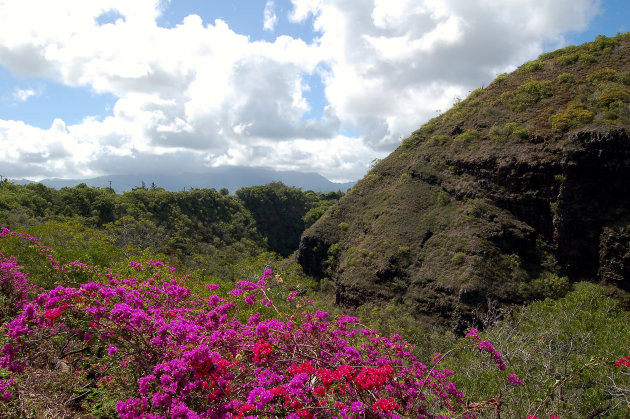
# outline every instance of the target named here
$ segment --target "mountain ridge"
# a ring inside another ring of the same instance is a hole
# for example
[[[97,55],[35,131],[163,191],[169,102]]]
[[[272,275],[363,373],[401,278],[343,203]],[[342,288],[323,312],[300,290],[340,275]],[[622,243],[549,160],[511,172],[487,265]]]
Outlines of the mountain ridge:
[[[211,168],[205,173],[162,174],[158,173],[124,174],[109,175],[83,179],[48,178],[35,183],[41,183],[52,188],[71,187],[84,182],[87,186],[102,187],[112,187],[118,194],[127,191],[143,186],[150,187],[152,183],[156,186],[171,191],[177,191],[188,188],[212,188],[218,190],[226,187],[232,193],[243,187],[262,185],[274,182],[281,182],[289,186],[320,192],[340,191],[344,192],[357,182],[351,182],[339,183],[331,181],[317,173],[293,171],[278,171],[270,169],[234,166]],[[11,180],[19,184],[33,183],[25,179]]]

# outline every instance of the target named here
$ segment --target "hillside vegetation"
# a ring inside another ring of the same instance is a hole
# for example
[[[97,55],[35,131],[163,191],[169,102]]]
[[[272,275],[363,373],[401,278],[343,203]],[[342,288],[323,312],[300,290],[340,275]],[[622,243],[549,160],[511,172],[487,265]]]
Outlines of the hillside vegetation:
[[[630,418],[630,187],[630,33],[546,54],[477,91],[412,134],[395,152],[378,163],[348,194],[306,192],[277,183],[239,189],[235,195],[210,189],[169,192],[153,185],[117,195],[111,188],[77,187],[57,189],[0,182],[0,417],[31,418],[412,418]]]
[[[471,327],[465,337],[451,341],[437,334],[425,334],[419,346],[407,343],[395,331],[390,338],[363,325],[358,317],[329,313],[305,280],[283,264],[237,281],[205,277],[199,272],[187,274],[158,260],[145,257],[115,264],[106,270],[77,261],[61,265],[57,251],[28,234],[12,232],[4,227],[0,230],[0,410],[5,417],[120,418],[286,417],[290,418],[375,417],[479,418],[488,417],[626,417],[630,412],[630,361],[625,343],[630,339],[630,314],[605,287],[580,282],[565,298],[525,307],[499,323],[487,315],[487,334]],[[427,356],[426,348],[442,346],[443,351]]]
[[[428,316],[450,321],[454,330],[462,332],[476,309],[486,309],[489,301],[518,304],[540,298],[564,296],[571,282],[582,280],[603,280],[630,289],[628,243],[630,208],[630,73],[630,33],[611,38],[600,36],[593,42],[544,54],[509,74],[499,75],[489,86],[477,89],[445,113],[429,121],[407,139],[390,155],[378,163],[355,187],[303,235],[297,259],[307,273],[334,283],[337,302],[348,306],[393,301],[404,306],[416,317]]]

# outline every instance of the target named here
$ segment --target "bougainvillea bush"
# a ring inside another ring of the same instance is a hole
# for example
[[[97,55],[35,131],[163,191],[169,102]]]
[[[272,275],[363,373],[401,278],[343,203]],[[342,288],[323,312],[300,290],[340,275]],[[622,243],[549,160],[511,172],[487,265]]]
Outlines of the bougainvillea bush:
[[[130,262],[125,276],[110,271],[97,273],[90,267],[77,262],[59,266],[50,255],[50,269],[65,272],[92,272],[94,280],[79,284],[61,284],[47,291],[32,285],[16,259],[0,254],[0,286],[3,296],[2,314],[5,321],[0,342],[0,409],[20,415],[18,382],[35,368],[52,368],[64,375],[73,395],[67,402],[96,416],[130,418],[200,418],[287,417],[294,418],[337,417],[475,417],[471,404],[453,383],[454,372],[440,367],[443,355],[437,354],[432,361],[423,364],[414,355],[414,348],[397,335],[385,337],[360,325],[355,317],[343,316],[333,319],[325,311],[280,312],[273,300],[280,298],[291,303],[300,297],[296,292],[280,293],[282,279],[267,269],[257,281],[240,281],[229,287],[219,284],[205,284],[202,292],[192,292],[189,277],[179,277],[174,269],[159,261]],[[492,368],[514,387],[525,385],[515,374],[507,372],[503,358],[490,342],[481,340],[477,331],[472,329],[461,346],[486,357]],[[21,235],[45,251],[50,251],[33,238]],[[2,228],[0,236],[16,235]]]

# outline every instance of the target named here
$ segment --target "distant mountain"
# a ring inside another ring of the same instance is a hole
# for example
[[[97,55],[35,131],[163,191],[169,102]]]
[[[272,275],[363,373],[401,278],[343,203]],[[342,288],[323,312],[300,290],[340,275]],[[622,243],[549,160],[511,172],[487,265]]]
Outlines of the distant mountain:
[[[158,173],[132,174],[127,175],[123,174],[103,176],[87,179],[65,179],[55,178],[42,180],[41,183],[47,186],[55,188],[70,187],[83,183],[95,187],[112,187],[116,192],[121,193],[140,186],[144,183],[146,187],[156,186],[171,191],[176,191],[193,188],[213,188],[217,190],[225,187],[232,193],[243,187],[261,185],[279,181],[286,185],[317,192],[326,192],[340,190],[344,192],[353,186],[355,182],[341,183],[335,183],[316,173],[306,173],[294,171],[275,171],[270,169],[249,167],[232,167],[209,168],[205,173],[162,174]],[[18,184],[26,184],[32,181],[21,179],[11,181]]]

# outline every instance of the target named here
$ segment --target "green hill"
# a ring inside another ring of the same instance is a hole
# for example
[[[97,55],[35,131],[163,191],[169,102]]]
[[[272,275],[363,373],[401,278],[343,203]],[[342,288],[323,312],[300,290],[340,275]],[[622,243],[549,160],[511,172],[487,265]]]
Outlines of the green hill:
[[[630,32],[611,38],[600,36],[593,42],[554,51],[524,64],[512,73],[499,75],[489,86],[475,90],[446,113],[434,118],[402,142],[400,147],[380,162],[330,210],[303,234],[297,256],[306,273],[333,280],[337,303],[356,306],[369,302],[393,302],[403,304],[412,314],[450,319],[455,330],[462,330],[477,308],[486,309],[488,302],[519,303],[547,296],[562,296],[569,288],[569,283],[583,279],[607,281],[629,289],[630,186]]]

